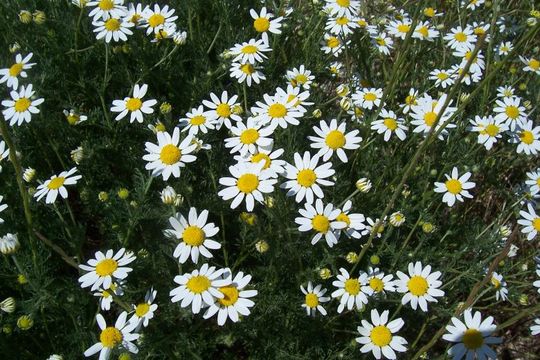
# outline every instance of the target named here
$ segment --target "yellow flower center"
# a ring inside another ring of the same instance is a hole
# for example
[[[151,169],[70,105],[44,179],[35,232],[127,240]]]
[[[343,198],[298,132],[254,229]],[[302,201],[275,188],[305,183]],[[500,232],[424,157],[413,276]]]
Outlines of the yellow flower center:
[[[197,294],[201,294],[209,288],[211,284],[210,280],[205,276],[204,275],[200,275],[198,276],[194,276],[189,279],[186,284],[186,287],[192,292]]]
[[[410,25],[405,24],[401,24],[397,26],[397,30],[402,33],[406,33],[409,32],[410,28]]]
[[[239,292],[237,288],[233,286],[226,286],[218,289],[224,296],[223,298],[219,299],[218,300],[221,305],[225,306],[229,306],[234,305],[237,301],[239,297]]]
[[[240,66],[240,70],[244,73],[248,75],[250,75],[254,73],[255,71],[255,69],[252,64],[244,64]]]
[[[147,303],[140,303],[142,304],[138,304],[135,310],[135,314],[139,317],[142,317],[148,313],[150,309],[150,305]]]
[[[462,185],[460,181],[456,179],[450,179],[445,182],[445,185],[449,193],[456,195],[460,193],[462,189]]]
[[[495,137],[499,132],[499,127],[493,124],[489,124],[484,128],[485,133],[491,137]]]
[[[398,125],[396,120],[391,118],[387,118],[385,119],[384,120],[384,124],[389,130],[393,131],[397,129]]]
[[[300,171],[299,171],[297,175],[297,181],[301,186],[306,187],[310,187],[316,182],[317,178],[316,173],[311,169],[305,169]]]
[[[434,125],[436,118],[437,120],[437,114],[434,112],[428,112],[424,114],[424,121],[426,125],[430,127]]]
[[[350,0],[336,0],[337,5],[339,5],[341,7],[345,7],[345,8],[349,7],[350,3]]]
[[[58,177],[51,179],[47,186],[50,190],[56,190],[63,186],[65,179],[64,177]]]
[[[14,107],[16,112],[20,112],[18,113],[24,112],[31,106],[31,102],[28,98],[24,97],[22,97],[15,101]]]
[[[420,276],[417,275],[417,276],[410,277],[412,278],[407,282],[407,286],[408,288],[410,293],[416,296],[422,296],[426,294],[429,286],[427,281],[424,277]]]
[[[101,10],[108,11],[113,9],[114,7],[114,1],[112,0],[100,0],[98,6]]]
[[[260,153],[253,155],[251,158],[251,162],[254,163],[258,163],[263,160],[265,161],[265,163],[263,167],[263,169],[267,169],[269,168],[271,164],[271,160],[269,156],[267,154],[261,153]]]
[[[428,37],[429,34],[428,29],[426,26],[422,26],[421,28],[416,31],[421,34],[424,37]]]
[[[205,237],[205,233],[202,229],[197,226],[191,225],[193,226],[190,226],[186,227],[182,234],[182,238],[184,242],[188,245],[193,246],[199,246],[203,244]]]
[[[330,48],[335,48],[339,46],[340,44],[340,42],[338,38],[332,36],[327,39],[327,46]]]
[[[313,229],[320,233],[327,233],[329,229],[330,225],[330,223],[327,217],[323,215],[322,215],[317,214],[312,220],[312,225]]]
[[[364,99],[365,101],[369,101],[372,102],[376,100],[377,98],[376,94],[369,92],[365,94],[364,95]]]
[[[163,163],[167,165],[171,165],[176,163],[180,160],[182,156],[182,152],[181,151],[177,146],[170,144],[166,144],[162,149],[160,153],[160,159]]]
[[[67,120],[70,125],[74,125],[78,123],[80,119],[80,116],[75,114],[70,114],[66,116]]]
[[[492,277],[491,280],[491,282],[495,289],[499,289],[501,285],[501,282],[497,279],[494,277]]]
[[[190,119],[190,122],[191,124],[196,126],[204,124],[206,121],[206,117],[202,115],[197,115]]]
[[[138,98],[129,98],[126,102],[126,109],[127,109],[132,112],[140,109],[142,105],[142,101]]]
[[[136,25],[138,25],[139,21],[140,20],[142,16],[139,14],[133,14],[131,18],[128,20],[132,23]]]
[[[437,74],[437,78],[442,81],[443,81],[449,78],[449,75],[448,74],[444,72],[441,72]]]
[[[454,35],[454,39],[459,42],[465,42],[467,40],[467,36],[466,34],[462,32],[459,32]]]
[[[158,13],[151,15],[148,20],[148,23],[150,27],[154,28],[158,26],[162,25],[165,23],[165,19],[164,16]]]
[[[345,283],[344,287],[347,292],[352,295],[355,295],[359,294],[360,290],[360,284],[357,278],[350,278],[345,281]]]
[[[540,61],[533,58],[529,60],[528,65],[531,68],[536,71],[540,69]]]
[[[259,132],[255,129],[250,128],[243,131],[240,137],[240,140],[242,143],[247,145],[255,143],[259,138],[260,137]]]
[[[520,135],[521,142],[526,143],[524,144],[530,145],[535,141],[534,136],[532,132],[527,130],[523,130],[520,134],[519,137]]]
[[[241,52],[245,54],[253,54],[257,52],[257,47],[253,45],[247,45],[242,48]]]
[[[268,111],[268,115],[273,118],[281,118],[287,115],[287,109],[284,105],[280,104],[273,104],[269,107]]]
[[[386,44],[386,43],[385,39],[381,37],[377,37],[375,40],[379,46],[385,46]]]
[[[297,84],[304,84],[308,81],[308,77],[304,74],[297,74],[294,79]]]
[[[475,329],[467,329],[464,334],[463,337],[462,341],[465,347],[468,349],[472,350],[480,348],[484,343],[484,339],[482,334],[479,330]]]
[[[23,68],[23,64],[21,63],[16,63],[10,67],[9,70],[9,75],[13,77],[15,77],[19,75],[22,72]]]
[[[100,341],[104,347],[109,348],[113,348],[119,344],[120,344],[123,338],[121,331],[114,327],[106,327],[100,334]]]
[[[482,35],[486,32],[485,31],[482,27],[478,27],[473,30],[474,34],[478,35]]]
[[[506,106],[505,112],[508,117],[512,119],[516,119],[519,116],[520,112],[518,108],[518,107],[511,105],[507,107]]]
[[[374,345],[381,347],[387,346],[391,342],[392,338],[392,336],[391,332],[387,327],[383,325],[380,325],[375,327],[371,330],[370,337],[371,340]]]
[[[345,222],[349,227],[350,225],[350,219],[348,215],[342,212],[336,217],[336,221]]]
[[[334,150],[335,150],[344,146],[346,142],[346,139],[344,135],[341,131],[335,130],[331,130],[326,137],[325,142],[328,147]]]
[[[533,218],[532,225],[535,230],[540,232],[540,217],[538,217],[534,219]]]
[[[318,296],[316,294],[312,293],[308,293],[305,297],[305,304],[310,308],[314,308],[318,306],[319,302]]]
[[[424,15],[428,17],[434,17],[435,15],[435,9],[430,7],[429,8],[425,8],[424,11]]]
[[[340,25],[341,26],[348,24],[349,20],[347,17],[338,17],[336,20],[336,24]]]
[[[256,31],[261,33],[264,32],[268,31],[268,30],[270,26],[270,21],[266,18],[265,18],[260,17],[255,20],[254,21],[253,25]]]
[[[231,110],[230,106],[226,103],[222,103],[218,105],[216,109],[216,112],[219,117],[228,118],[231,114]]]
[[[111,296],[111,295],[108,291],[104,290],[103,292],[102,290],[102,296],[103,298],[107,298]]]
[[[369,280],[369,286],[376,292],[381,292],[384,288],[384,284],[382,280],[376,277],[374,277]]]
[[[248,174],[241,175],[240,177],[237,181],[237,188],[242,192],[247,194],[252,192],[257,189],[257,188],[259,184],[259,180],[257,176],[253,174]]]
[[[416,105],[417,101],[416,103],[416,97],[412,95],[408,95],[405,100],[405,103],[408,105]]]
[[[120,21],[116,19],[110,19],[106,21],[105,22],[105,29],[107,29],[109,31],[118,31],[119,28],[120,30]]]
[[[104,276],[111,276],[118,267],[118,264],[116,260],[112,259],[102,259],[96,266],[95,270],[98,275],[103,277]]]

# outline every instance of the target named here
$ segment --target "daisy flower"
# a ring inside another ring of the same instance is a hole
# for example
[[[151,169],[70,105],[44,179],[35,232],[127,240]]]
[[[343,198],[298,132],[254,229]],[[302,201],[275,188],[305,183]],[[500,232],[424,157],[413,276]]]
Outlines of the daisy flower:
[[[357,22],[357,18],[353,16],[352,17],[344,16],[337,17],[329,17],[326,23],[325,30],[334,35],[339,36],[339,35],[346,36],[354,33],[354,29],[361,27]]]
[[[405,103],[400,105],[404,114],[407,114],[410,110],[411,112],[412,106],[414,106],[418,104],[417,98],[418,100],[418,90],[411,88],[409,92],[404,101],[404,102]]]
[[[382,109],[379,116],[383,118],[372,122],[371,127],[372,130],[376,130],[378,134],[384,134],[384,141],[389,141],[393,133],[402,141],[406,139],[406,132],[408,129],[403,118],[398,118],[396,114],[392,111],[388,111],[384,109]]]
[[[507,85],[505,86],[501,86],[497,88],[497,97],[503,98],[507,97],[510,98],[514,97],[515,89],[511,86]]]
[[[339,298],[340,302],[337,311],[338,313],[342,313],[346,306],[348,310],[352,310],[355,306],[359,310],[363,309],[363,305],[368,303],[368,299],[364,291],[367,283],[367,274],[363,272],[360,273],[358,278],[352,278],[350,274],[344,268],[340,268],[340,274],[337,275],[337,279],[332,283],[337,289],[331,295],[332,298]]]
[[[302,117],[308,110],[303,106],[310,106],[314,104],[313,102],[307,102],[306,100],[309,98],[310,94],[309,90],[304,90],[300,86],[295,87],[289,83],[285,91],[281,87],[276,88],[276,92],[273,98],[287,99],[287,103],[292,103],[292,109],[300,112]]]
[[[374,221],[372,218],[368,217],[366,219],[365,229],[362,233],[362,235],[366,235],[372,233],[374,233],[377,238],[381,237],[385,229],[386,217],[381,222],[379,218],[376,218]]]
[[[507,42],[503,42],[497,47],[497,51],[500,56],[505,56],[509,54],[513,49],[513,45],[512,42],[508,41]]]
[[[316,232],[311,241],[311,244],[314,245],[324,236],[329,247],[331,247],[338,242],[335,231],[337,230],[344,229],[347,225],[345,222],[337,220],[337,216],[342,212],[330,203],[325,206],[324,205],[321,199],[316,199],[314,206],[307,202],[304,209],[299,209],[300,217],[295,217],[295,223],[299,225],[298,231],[305,232],[313,230]]]
[[[373,356],[377,359],[385,358],[390,359],[396,359],[396,352],[406,352],[407,341],[402,337],[394,335],[403,327],[404,321],[400,318],[388,322],[389,311],[385,310],[380,315],[376,309],[371,309],[371,323],[365,320],[361,320],[362,326],[358,326],[357,330],[361,336],[355,339],[359,344],[364,345],[359,349],[363,353],[372,352]]]
[[[374,107],[378,107],[381,103],[381,99],[383,94],[383,90],[374,88],[365,88],[352,95],[352,98],[355,104],[356,105],[362,108],[369,110],[373,109]]]
[[[105,290],[101,288],[96,292],[92,295],[99,297],[99,302],[101,310],[105,311],[109,311],[114,300],[113,294],[116,296],[120,296],[124,295],[124,292],[122,286],[124,282],[120,281],[117,283],[112,283],[109,288],[110,289]]]
[[[143,114],[151,114],[155,111],[152,107],[158,102],[154,99],[143,101],[143,97],[145,96],[149,86],[146,84],[139,85],[135,84],[133,92],[133,97],[126,97],[122,100],[114,100],[111,109],[112,112],[116,112],[120,113],[116,116],[115,120],[122,120],[129,112],[130,116],[130,123],[132,123],[136,120],[141,124],[143,121]]]
[[[218,195],[225,201],[232,199],[231,209],[235,209],[245,198],[246,208],[250,213],[254,208],[255,199],[260,203],[264,202],[263,194],[273,193],[274,187],[273,187],[277,180],[272,178],[270,173],[261,171],[266,163],[261,161],[258,163],[239,163],[234,166],[229,166],[229,172],[234,177],[223,177],[219,179],[219,184],[226,186],[223,190],[219,191]]]
[[[368,296],[372,296],[388,292],[396,292],[395,283],[392,274],[385,275],[383,271],[379,270],[379,268],[369,268],[368,272],[367,285],[362,289]]]
[[[136,26],[141,25],[141,21],[143,18],[144,12],[149,10],[147,5],[143,9],[143,5],[139,3],[138,4],[130,3],[129,3],[127,7],[127,9],[124,16],[124,21],[130,22],[134,25]]]
[[[529,190],[532,195],[534,195],[540,192],[540,168],[539,168],[532,172],[527,172],[527,180],[524,182],[529,186]],[[1,145],[0,148],[1,150]]]
[[[277,34],[281,34],[281,30],[283,17],[272,19],[275,15],[267,11],[266,7],[262,7],[259,15],[254,9],[250,9],[250,15],[254,21],[253,22],[253,26],[256,32],[262,34],[262,39],[264,43],[269,44],[268,33]]]
[[[191,255],[192,262],[196,264],[199,258],[199,254],[207,258],[212,258],[213,256],[208,249],[216,250],[221,248],[221,244],[211,238],[218,233],[219,229],[214,223],[207,223],[208,214],[208,210],[203,210],[198,216],[195,208],[191,207],[189,211],[188,219],[184,218],[180,213],[176,213],[175,216],[169,218],[169,222],[173,229],[164,230],[166,235],[181,241],[174,250],[173,256],[178,259],[180,263],[184,264]]]
[[[7,204],[2,204],[3,197],[4,196],[0,195],[0,213],[4,211],[4,210],[9,207],[8,206]],[[3,224],[4,222],[4,221],[0,216],[0,224]]]
[[[283,148],[275,150],[259,148],[257,153],[253,154],[249,154],[249,153],[244,156],[238,155],[233,158],[239,162],[245,162],[258,163],[264,161],[264,165],[261,172],[268,172],[272,178],[277,178],[278,175],[282,175],[285,170],[286,161],[279,159],[284,152]]]
[[[322,199],[324,195],[320,186],[331,186],[335,183],[325,179],[335,174],[335,172],[332,168],[332,164],[327,162],[318,166],[320,155],[315,155],[311,156],[309,152],[305,151],[303,157],[298,153],[294,153],[294,166],[290,164],[285,164],[285,176],[288,180],[280,186],[283,188],[288,189],[287,196],[291,196],[295,195],[295,201],[299,203],[305,198],[307,203],[312,203],[315,196]]]
[[[107,20],[111,18],[120,18],[125,15],[126,9],[123,5],[125,0],[98,0],[96,1],[91,1],[86,4],[87,7],[95,7],[90,11],[89,15],[95,21],[99,19]]]
[[[256,106],[252,107],[251,111],[256,117],[257,121],[269,126],[272,130],[276,129],[278,126],[282,128],[287,128],[289,124],[297,126],[301,122],[297,119],[302,117],[304,114],[295,107],[295,101],[290,101],[288,96],[282,96],[278,95],[272,96],[265,94],[263,96],[264,102],[257,101]]]
[[[478,143],[484,145],[486,150],[490,150],[497,141],[497,139],[501,138],[503,133],[509,130],[507,125],[505,124],[504,120],[497,120],[490,115],[486,117],[475,116],[475,120],[470,120],[472,126],[470,130],[474,132],[478,132]]]
[[[540,216],[537,215],[535,210],[529,202],[527,205],[527,211],[521,210],[520,213],[521,218],[516,222],[523,226],[521,232],[527,235],[527,240],[531,240],[535,238],[540,230]]]
[[[309,89],[315,78],[315,76],[311,75],[311,71],[306,69],[303,64],[298,68],[294,68],[291,70],[287,70],[286,78],[293,87],[301,87],[305,89]]]
[[[53,175],[50,179],[46,181],[42,184],[37,187],[37,190],[34,196],[39,202],[46,194],[46,204],[55,203],[58,193],[64,199],[68,198],[68,193],[65,185],[75,185],[79,179],[83,177],[80,175],[74,175],[77,171],[76,166],[68,171],[64,171],[57,175]]]
[[[203,100],[203,105],[210,109],[208,112],[212,117],[216,119],[216,128],[220,129],[223,124],[229,129],[233,126],[231,121],[239,122],[242,121],[241,117],[233,112],[233,109],[240,103],[237,103],[238,95],[233,95],[229,97],[227,91],[223,91],[220,99],[215,93],[210,93],[211,101],[207,100]]]
[[[157,291],[152,288],[146,293],[144,301],[136,305],[133,305],[134,314],[132,316],[129,320],[129,322],[134,323],[139,327],[142,325],[147,328],[150,319],[154,318],[154,313],[157,309],[158,305],[154,303],[157,293]]]
[[[400,39],[404,40],[411,27],[411,23],[410,19],[404,18],[406,19],[398,20],[394,20],[390,22],[390,23],[386,25],[386,30],[389,34],[390,35]]]
[[[121,347],[126,349],[132,353],[138,353],[138,348],[132,341],[139,339],[139,334],[134,333],[137,324],[126,321],[127,319],[127,312],[123,311],[119,316],[114,325],[115,326],[107,326],[106,322],[101,314],[96,314],[96,320],[101,332],[99,336],[99,342],[93,345],[84,352],[84,356],[88,357],[100,352],[99,359],[102,360],[107,360],[114,348]]]
[[[207,264],[203,264],[200,269],[197,269],[189,273],[178,275],[174,278],[174,282],[180,285],[169,292],[173,303],[181,301],[180,305],[183,309],[191,304],[191,309],[194,314],[198,314],[202,307],[214,305],[215,299],[224,299],[226,295],[218,289],[231,285],[231,277],[221,278],[226,269],[217,269],[213,266],[211,267]]]
[[[103,21],[101,20],[96,20],[91,24],[96,28],[93,30],[96,34],[96,39],[99,40],[104,39],[106,43],[110,43],[112,39],[116,42],[123,41],[127,41],[127,35],[132,35],[133,33],[129,28],[135,26],[131,23],[121,19],[113,17]]]
[[[476,41],[477,37],[474,33],[472,28],[468,25],[464,28],[457,26],[456,28],[452,28],[449,33],[444,36],[444,40],[447,41],[448,45],[452,50],[461,49],[473,49]]]
[[[534,325],[531,325],[530,327],[531,335],[535,336],[536,335],[540,334],[540,318],[536,318],[535,320],[534,318]]]
[[[179,18],[174,15],[175,9],[171,8],[170,10],[168,4],[162,7],[158,4],[154,4],[153,9],[151,7],[147,7],[142,14],[144,20],[141,25],[144,28],[146,28],[146,34],[149,35],[153,33],[157,34],[163,29],[171,26],[175,26],[174,22]]]
[[[87,116],[82,114],[78,114],[75,110],[71,109],[72,110],[63,110],[63,113],[66,118],[67,122],[71,125],[77,125],[87,120],[88,118]]]
[[[251,39],[247,42],[243,42],[242,44],[237,44],[229,49],[231,55],[235,56],[232,61],[234,62],[249,63],[249,64],[262,63],[268,57],[263,53],[271,51],[271,48],[262,40]]]
[[[409,275],[408,275],[398,270],[396,274],[400,280],[396,280],[397,291],[401,293],[405,293],[401,301],[403,305],[410,303],[413,310],[416,310],[419,304],[423,312],[428,312],[428,302],[439,302],[434,298],[444,296],[445,292],[438,288],[443,284],[439,279],[442,275],[440,271],[431,272],[431,266],[429,265],[423,267],[420,261],[413,263],[409,263],[408,268]]]
[[[183,127],[182,131],[189,131],[189,135],[197,135],[200,131],[205,134],[207,133],[209,129],[214,130],[215,115],[215,111],[204,111],[202,104],[198,108],[194,108],[186,114],[186,118],[179,119],[179,125]]]
[[[517,153],[524,153],[527,155],[536,155],[540,150],[540,126],[535,126],[532,120],[528,120],[522,121],[516,129],[516,132],[510,142],[518,143],[517,149]]]
[[[180,130],[177,126],[173,132],[172,137],[168,132],[162,131],[157,133],[158,144],[154,144],[146,141],[145,145],[147,154],[143,156],[143,160],[147,161],[145,168],[152,171],[152,176],[157,176],[162,175],[164,181],[167,181],[171,174],[176,178],[180,177],[182,167],[185,167],[186,163],[195,162],[196,156],[190,154],[196,149],[197,145],[192,143],[193,138],[190,134],[180,142]]]
[[[33,53],[30,53],[23,58],[21,54],[17,54],[15,58],[15,63],[8,68],[0,69],[0,84],[6,82],[8,87],[10,87],[14,90],[18,89],[19,77],[26,78],[27,74],[25,70],[32,68],[36,63],[29,63],[29,62],[33,55]]]
[[[326,54],[331,54],[336,57],[340,55],[344,48],[343,40],[340,39],[340,37],[334,36],[330,34],[326,34],[325,33],[323,42],[321,44],[321,50]],[[347,40],[346,42],[347,46],[350,42],[350,40]]]
[[[453,85],[455,80],[455,77],[451,70],[444,70],[436,69],[432,71],[431,70],[429,79],[435,81],[435,87],[441,87],[444,89],[449,86]]]
[[[230,153],[234,153],[239,152],[241,156],[245,156],[247,154],[253,154],[257,153],[259,148],[268,149],[272,146],[273,142],[269,136],[271,136],[274,130],[269,127],[263,127],[263,123],[259,122],[254,118],[247,118],[247,123],[239,122],[234,126],[231,127],[230,131],[235,136],[225,139],[225,148],[231,148]]]
[[[519,56],[520,60],[526,65],[523,69],[523,71],[537,73],[535,74],[540,75],[540,61],[532,57],[528,59],[522,56]]]
[[[505,121],[511,131],[516,131],[516,129],[519,125],[519,123],[527,119],[526,108],[520,104],[521,100],[519,97],[504,97],[504,98],[496,100],[496,107],[492,110],[496,113],[495,118],[497,120],[501,120]]]
[[[412,106],[411,118],[415,119],[411,121],[411,124],[416,126],[413,132],[427,135],[430,131],[438,117],[447,98],[447,94],[443,94],[440,99],[437,100],[426,94],[424,96],[418,99],[418,105]],[[441,116],[434,131],[436,131],[450,118],[457,109],[456,107],[451,107],[452,102],[451,100]],[[443,131],[442,130],[438,137],[441,141],[448,133],[448,129],[456,127],[456,124],[448,123]]]
[[[347,237],[351,238],[359,239],[365,229],[365,223],[364,225],[365,218],[363,214],[357,213],[350,213],[352,206],[352,201],[348,199],[340,210],[342,212],[336,217],[336,221],[344,222],[347,226],[343,229],[336,231],[336,238],[339,238],[342,230]]]
[[[498,354],[488,346],[494,344],[498,344],[502,342],[501,338],[490,336],[496,330],[496,326],[493,322],[493,317],[489,317],[482,321],[482,316],[480,312],[473,312],[470,308],[464,311],[464,322],[455,317],[451,318],[452,325],[447,325],[445,329],[449,332],[444,334],[442,338],[447,341],[455,344],[448,350],[448,354],[455,360],[459,360],[463,358],[470,359],[496,359]]]
[[[386,33],[382,32],[383,33],[377,33],[372,36],[371,39],[373,43],[379,52],[386,55],[390,55],[390,50],[393,49],[393,41]]]
[[[507,284],[504,280],[502,275],[497,273],[498,272],[493,272],[491,278],[491,283],[493,286],[496,292],[496,299],[498,302],[500,298],[503,302],[504,301],[508,300],[508,293]]]
[[[105,254],[100,251],[95,252],[95,259],[91,259],[85,264],[80,264],[79,268],[87,272],[77,280],[81,283],[81,287],[84,288],[91,286],[92,291],[99,289],[101,286],[104,290],[108,290],[114,282],[125,279],[133,269],[125,266],[136,259],[135,255],[131,252],[126,250],[125,248],[121,248],[115,255],[112,249],[108,250]]]
[[[428,21],[419,21],[418,25],[417,25],[413,34],[412,35],[413,38],[416,38],[421,40],[434,41],[439,35],[440,34],[438,30],[434,29]]]
[[[228,319],[234,322],[238,322],[240,320],[239,315],[246,316],[250,314],[250,308],[256,304],[249,298],[255,297],[258,293],[257,290],[247,290],[245,289],[253,277],[251,276],[239,271],[233,279],[230,269],[226,268],[222,276],[225,279],[229,279],[230,284],[222,286],[217,289],[223,296],[217,299],[212,303],[204,314],[203,318],[208,319],[217,313],[218,326],[223,326]]]
[[[245,81],[249,88],[253,82],[257,84],[266,79],[265,75],[260,71],[258,67],[253,64],[247,63],[232,62],[230,70],[230,76],[238,80],[238,83],[242,83]]]
[[[356,0],[326,0],[325,9],[332,15],[337,17],[340,16],[347,16],[351,17],[358,13],[360,6],[360,1]]]
[[[485,62],[483,54],[479,51],[471,62],[470,69],[469,67],[469,72],[474,73],[481,73],[485,68]],[[470,49],[458,49],[453,52],[453,56],[463,59],[459,65],[460,69],[464,69],[466,65],[471,59],[473,51]]]
[[[468,172],[460,176],[459,176],[457,167],[453,167],[451,174],[452,175],[444,174],[447,179],[444,183],[439,182],[435,182],[435,187],[434,191],[438,193],[444,193],[442,201],[449,206],[453,206],[456,200],[463,202],[463,197],[467,198],[471,198],[473,197],[467,190],[471,189],[475,187],[475,183],[468,181],[472,174]]]
[[[354,130],[346,133],[346,123],[343,121],[339,126],[336,119],[332,119],[328,125],[324,120],[321,120],[319,126],[321,127],[314,126],[313,129],[318,136],[308,136],[308,138],[311,142],[310,146],[315,149],[319,149],[317,155],[322,157],[323,161],[328,161],[335,152],[340,160],[345,163],[349,161],[344,150],[354,150],[360,147],[359,143],[363,140],[358,135],[360,130]]]
[[[300,306],[306,310],[308,316],[314,316],[318,310],[323,316],[327,316],[327,312],[321,304],[325,303],[330,301],[331,297],[325,297],[327,289],[322,288],[322,285],[316,285],[314,288],[310,280],[306,289],[301,284],[300,288],[305,297],[304,303]]]
[[[30,123],[32,114],[36,114],[40,112],[37,106],[44,102],[43,98],[36,99],[32,100],[31,98],[35,93],[33,90],[33,84],[28,84],[30,85],[20,87],[19,91],[14,90],[10,92],[11,100],[3,100],[2,105],[7,108],[2,111],[5,121],[10,121],[10,126],[14,126],[16,124],[20,126],[25,122]]]
[[[480,5],[484,4],[485,0],[465,0],[461,2],[461,5],[464,6],[466,5],[466,9],[473,11],[478,8],[480,7]]]

